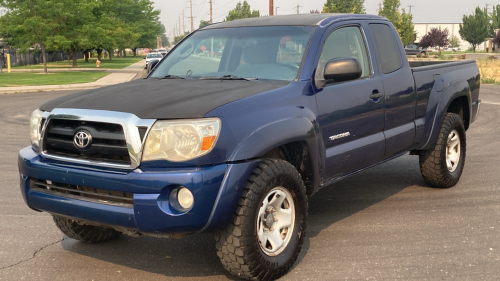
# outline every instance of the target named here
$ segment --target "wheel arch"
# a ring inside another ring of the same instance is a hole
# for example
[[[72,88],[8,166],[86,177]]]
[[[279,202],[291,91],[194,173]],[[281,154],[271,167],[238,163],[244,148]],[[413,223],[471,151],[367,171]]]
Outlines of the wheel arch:
[[[240,161],[249,159],[272,158],[285,160],[291,163],[301,174],[306,185],[308,197],[316,191],[319,186],[319,150],[317,140],[317,131],[313,123],[308,119],[304,117],[295,117],[293,118],[283,119],[263,126],[247,136],[238,146],[230,158],[230,161]]]
[[[463,117],[470,121],[471,103],[471,94],[469,85],[466,81],[461,80],[450,83],[442,92],[434,91],[433,89],[433,94],[440,95],[437,104],[428,104],[428,109],[426,114],[432,114],[432,108],[435,108],[434,118],[432,119],[432,123],[426,124],[428,132],[428,136],[427,141],[417,150],[424,149],[428,149],[434,145],[437,141],[442,123],[447,112],[453,112],[457,110],[460,111],[460,107],[463,106]],[[466,127],[468,129],[468,123]],[[464,122],[465,127],[465,119]]]

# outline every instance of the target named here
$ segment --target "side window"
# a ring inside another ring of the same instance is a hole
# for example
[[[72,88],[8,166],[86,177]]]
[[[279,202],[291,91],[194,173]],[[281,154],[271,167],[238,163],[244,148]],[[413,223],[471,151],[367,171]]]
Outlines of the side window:
[[[365,42],[359,27],[355,26],[350,26],[348,27],[344,27],[336,30],[331,33],[325,42],[318,65],[316,75],[316,79],[323,79],[323,73],[327,62],[332,59],[337,58],[354,58],[360,63],[362,70],[361,78],[365,78],[370,76],[370,65]]]
[[[390,27],[384,24],[369,24],[369,28],[373,38],[374,38],[377,55],[383,73],[386,74],[393,72],[401,68],[402,64],[400,53],[397,42]]]

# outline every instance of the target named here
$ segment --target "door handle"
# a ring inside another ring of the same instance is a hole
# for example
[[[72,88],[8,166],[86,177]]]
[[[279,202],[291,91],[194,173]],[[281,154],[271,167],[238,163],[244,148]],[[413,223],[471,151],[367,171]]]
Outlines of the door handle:
[[[377,99],[381,98],[384,94],[383,93],[378,91],[379,90],[374,90],[370,96],[368,97],[371,99]]]

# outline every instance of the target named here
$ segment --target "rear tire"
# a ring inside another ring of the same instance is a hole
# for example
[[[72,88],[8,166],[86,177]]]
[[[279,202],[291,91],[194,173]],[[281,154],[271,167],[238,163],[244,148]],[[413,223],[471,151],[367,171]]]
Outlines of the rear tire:
[[[241,278],[252,280],[275,280],[286,274],[290,269],[296,260],[303,244],[307,222],[307,195],[301,176],[291,164],[283,160],[269,159],[264,159],[254,171],[248,180],[240,199],[232,221],[227,228],[216,234],[216,242],[217,253],[224,268],[232,274]]]
[[[109,228],[95,226],[89,225],[82,225],[77,223],[72,219],[64,217],[57,215],[53,215],[54,222],[55,222],[57,227],[66,235],[71,238],[84,242],[89,243],[99,243],[108,241],[113,240],[119,237],[122,233],[113,229]]]
[[[459,115],[452,113],[446,113],[439,135],[439,137],[433,148],[421,152],[419,158],[421,174],[425,182],[430,186],[442,188],[448,188],[456,185],[460,178],[465,164],[466,148],[466,136],[463,122]]]

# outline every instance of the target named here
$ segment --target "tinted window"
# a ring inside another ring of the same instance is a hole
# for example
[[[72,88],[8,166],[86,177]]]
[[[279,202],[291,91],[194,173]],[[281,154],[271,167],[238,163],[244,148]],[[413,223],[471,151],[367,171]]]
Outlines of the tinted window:
[[[365,42],[360,30],[359,27],[353,26],[338,29],[332,32],[325,42],[321,55],[316,74],[316,79],[323,79],[323,74],[325,66],[328,61],[335,58],[354,58],[360,63],[362,70],[361,78],[365,78],[370,76],[370,65]]]
[[[382,72],[385,74],[393,72],[401,68],[402,64],[400,53],[397,42],[391,29],[388,25],[382,24],[370,24],[369,27],[375,42],[376,51],[379,62],[381,66]]]

